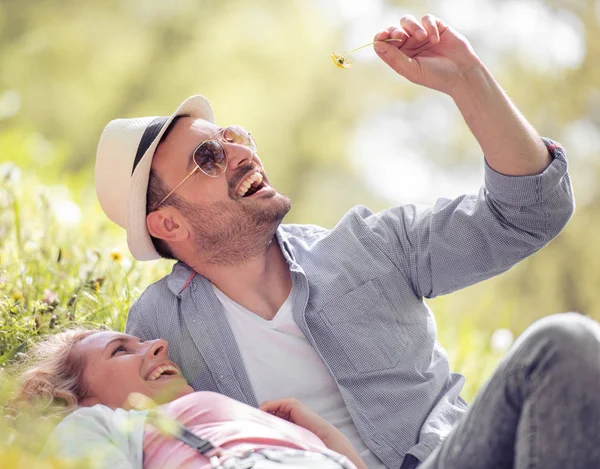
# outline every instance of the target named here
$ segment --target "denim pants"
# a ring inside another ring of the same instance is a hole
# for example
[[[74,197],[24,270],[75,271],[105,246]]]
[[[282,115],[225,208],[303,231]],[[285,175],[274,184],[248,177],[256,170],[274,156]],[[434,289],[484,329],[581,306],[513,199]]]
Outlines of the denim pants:
[[[600,324],[579,314],[569,313],[550,316],[536,322],[518,339],[495,373],[478,395],[472,406],[451,433],[418,468],[425,469],[600,469]],[[403,467],[411,467],[410,458],[406,458]]]

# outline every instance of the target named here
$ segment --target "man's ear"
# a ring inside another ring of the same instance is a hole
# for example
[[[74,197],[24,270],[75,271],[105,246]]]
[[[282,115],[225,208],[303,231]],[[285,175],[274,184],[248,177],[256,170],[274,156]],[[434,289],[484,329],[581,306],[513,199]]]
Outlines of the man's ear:
[[[189,232],[178,211],[173,207],[165,207],[161,209],[153,211],[147,215],[146,220],[147,227],[149,232],[153,237],[158,238],[170,243],[175,243],[180,242],[188,238]]]

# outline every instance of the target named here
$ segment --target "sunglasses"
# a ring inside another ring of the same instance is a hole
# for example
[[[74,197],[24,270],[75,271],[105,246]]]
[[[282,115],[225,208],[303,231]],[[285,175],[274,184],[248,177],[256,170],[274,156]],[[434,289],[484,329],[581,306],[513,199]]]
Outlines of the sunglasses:
[[[232,144],[242,145],[250,149],[254,155],[257,148],[254,140],[250,133],[240,126],[233,125],[223,129],[221,138],[213,139],[218,134],[222,132],[220,130],[201,143],[193,152],[193,159],[196,166],[186,177],[157,204],[154,210],[158,209],[179,187],[198,171],[200,171],[210,177],[217,177],[223,174],[227,168],[227,153],[225,148],[221,142]]]

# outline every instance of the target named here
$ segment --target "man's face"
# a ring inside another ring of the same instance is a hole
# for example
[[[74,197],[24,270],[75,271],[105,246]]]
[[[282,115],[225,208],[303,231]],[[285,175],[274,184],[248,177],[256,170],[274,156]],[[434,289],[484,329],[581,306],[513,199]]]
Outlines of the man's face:
[[[224,264],[235,264],[256,253],[255,249],[262,249],[265,242],[269,242],[279,224],[290,208],[290,202],[288,198],[278,193],[270,184],[259,157],[249,147],[220,140],[222,128],[205,120],[192,118],[181,118],[163,143],[158,147],[153,160],[152,167],[169,191],[182,181],[196,167],[192,154],[198,145],[209,138],[220,141],[227,155],[226,171],[218,177],[210,177],[199,170],[170,196],[171,202],[187,221],[193,233],[196,253],[209,258],[209,262]],[[251,181],[259,179],[256,172],[262,176],[262,187],[256,192],[245,190]]]
[[[178,367],[168,359],[168,343],[162,339],[142,342],[136,337],[112,331],[104,331],[88,336],[75,346],[75,352],[81,355],[85,362],[83,378],[88,388],[89,396],[87,404],[84,400],[83,405],[92,405],[98,403],[114,408],[122,407],[130,393],[139,392],[159,402],[167,402],[193,391],[182,375]]]

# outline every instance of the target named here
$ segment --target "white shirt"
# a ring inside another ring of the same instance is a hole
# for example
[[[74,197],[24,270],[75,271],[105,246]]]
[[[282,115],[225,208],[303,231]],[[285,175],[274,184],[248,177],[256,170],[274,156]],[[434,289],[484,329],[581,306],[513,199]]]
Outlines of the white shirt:
[[[291,293],[272,320],[265,320],[232,300],[213,285],[213,289],[222,305],[238,346],[251,384],[259,404],[267,400],[293,397],[302,402],[346,435],[370,469],[385,469],[385,465],[365,446],[348,411],[335,381],[319,356],[293,319]]]

